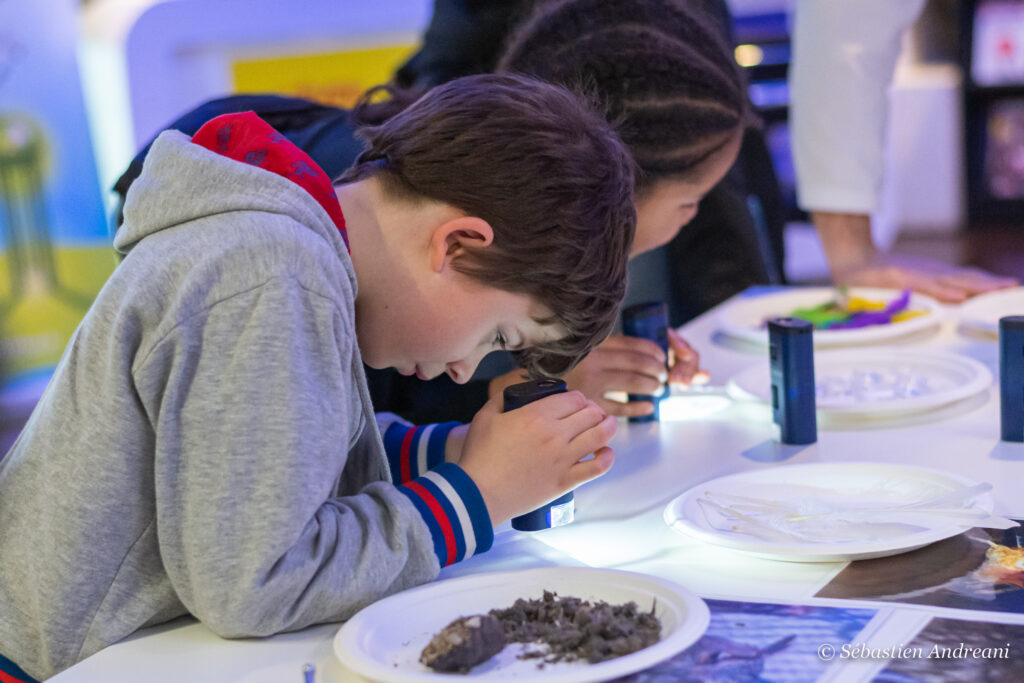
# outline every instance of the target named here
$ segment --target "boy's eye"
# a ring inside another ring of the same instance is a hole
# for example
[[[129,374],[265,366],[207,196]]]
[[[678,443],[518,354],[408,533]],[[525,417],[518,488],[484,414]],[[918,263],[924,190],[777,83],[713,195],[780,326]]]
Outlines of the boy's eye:
[[[497,347],[503,350],[507,349],[507,340],[500,330],[496,332],[494,343]]]

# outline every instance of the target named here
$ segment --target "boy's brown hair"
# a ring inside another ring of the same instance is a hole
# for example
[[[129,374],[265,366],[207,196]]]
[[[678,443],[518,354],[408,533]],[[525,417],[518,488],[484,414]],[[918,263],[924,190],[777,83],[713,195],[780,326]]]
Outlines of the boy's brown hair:
[[[518,75],[476,75],[441,84],[383,123],[358,131],[367,148],[337,182],[351,182],[377,175],[391,196],[407,200],[426,198],[445,203],[489,222],[495,233],[491,246],[469,250],[454,262],[457,269],[487,285],[530,297],[553,312],[553,318],[537,322],[560,324],[567,332],[562,339],[516,353],[518,362],[533,376],[563,374],[608,335],[614,323],[626,286],[626,264],[635,226],[633,202],[633,162],[609,122],[583,98],[563,88]]]

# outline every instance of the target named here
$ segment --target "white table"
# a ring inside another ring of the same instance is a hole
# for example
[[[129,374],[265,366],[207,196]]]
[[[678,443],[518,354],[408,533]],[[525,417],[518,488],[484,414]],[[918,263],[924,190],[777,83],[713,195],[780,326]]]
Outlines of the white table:
[[[836,604],[811,597],[845,567],[845,563],[795,564],[754,558],[687,539],[668,528],[661,519],[665,504],[690,486],[721,475],[783,463],[830,462],[856,460],[925,465],[993,483],[997,514],[1024,518],[1024,445],[999,442],[998,392],[995,384],[985,395],[942,410],[938,414],[873,428],[819,431],[817,443],[803,448],[778,444],[767,406],[729,403],[720,397],[687,397],[686,418],[653,424],[621,424],[612,444],[618,457],[610,473],[576,491],[577,521],[572,525],[532,535],[499,529],[492,551],[442,571],[441,579],[479,572],[565,564],[627,569],[672,579],[706,597]],[[334,623],[265,639],[225,641],[190,619],[142,631],[50,679],[56,683],[119,682],[233,681],[286,683],[302,681],[301,668],[306,661],[316,664],[318,683],[360,679],[343,668],[332,654],[331,641],[339,626]],[[722,338],[715,330],[713,310],[682,327],[683,334],[702,354],[702,366],[711,371],[713,383],[722,383],[733,373],[760,360],[759,350]],[[997,344],[965,335],[950,314],[935,331],[893,343],[957,352],[985,363],[997,378]],[[883,604],[890,619],[920,620],[922,607]],[[1024,614],[985,614],[986,620],[1024,624]],[[964,617],[964,611],[929,607],[929,613]],[[838,679],[864,680],[851,668]]]

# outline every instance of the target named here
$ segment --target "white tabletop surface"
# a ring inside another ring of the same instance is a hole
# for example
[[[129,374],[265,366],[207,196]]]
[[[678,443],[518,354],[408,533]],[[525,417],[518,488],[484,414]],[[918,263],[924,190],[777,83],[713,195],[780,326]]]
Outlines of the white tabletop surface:
[[[1024,518],[1024,445],[1000,442],[998,380],[985,394],[924,416],[840,430],[819,427],[818,442],[806,447],[780,445],[767,406],[730,402],[719,395],[678,397],[659,424],[628,424],[623,420],[613,442],[617,463],[607,475],[576,490],[576,523],[533,535],[501,529],[490,552],[441,571],[441,579],[479,572],[567,564],[626,569],[672,579],[705,597],[808,602],[846,563],[797,564],[755,558],[688,539],[671,530],[661,519],[665,504],[691,486],[725,474],[792,463],[864,461],[916,464],[954,472],[994,484],[996,514]],[[49,680],[59,683],[212,682],[285,683],[302,681],[301,668],[306,661],[316,665],[318,683],[359,679],[333,657],[331,642],[340,625],[329,624],[264,639],[223,640],[193,620],[182,619],[138,634],[104,650]],[[716,332],[714,309],[684,326],[681,332],[701,354],[703,367],[712,373],[712,384],[724,384],[731,374],[763,359],[764,349],[733,342]],[[897,342],[901,347],[950,351],[982,361],[998,379],[997,344],[958,328],[955,307],[945,307],[945,317],[935,329]],[[974,613],[974,617],[1024,625],[1024,614]],[[905,606],[910,619],[919,607]]]

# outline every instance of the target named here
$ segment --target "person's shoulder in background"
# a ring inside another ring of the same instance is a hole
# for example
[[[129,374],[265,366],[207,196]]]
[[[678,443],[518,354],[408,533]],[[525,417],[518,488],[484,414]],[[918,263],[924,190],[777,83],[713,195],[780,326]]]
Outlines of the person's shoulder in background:
[[[429,88],[452,79],[471,74],[493,72],[509,32],[532,7],[534,0],[435,0],[430,22],[424,33],[420,49],[396,71],[394,78],[396,84],[401,87]]]

